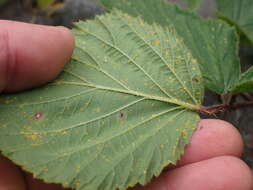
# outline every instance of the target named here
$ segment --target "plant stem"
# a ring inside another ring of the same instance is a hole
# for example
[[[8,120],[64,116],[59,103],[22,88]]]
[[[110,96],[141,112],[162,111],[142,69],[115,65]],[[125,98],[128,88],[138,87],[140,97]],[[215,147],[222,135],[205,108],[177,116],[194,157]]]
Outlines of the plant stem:
[[[219,112],[223,112],[225,111],[237,109],[242,108],[250,107],[252,106],[253,108],[253,101],[250,101],[246,102],[231,104],[223,104],[211,106],[204,107],[204,106],[199,109],[199,112],[205,114],[215,114]]]

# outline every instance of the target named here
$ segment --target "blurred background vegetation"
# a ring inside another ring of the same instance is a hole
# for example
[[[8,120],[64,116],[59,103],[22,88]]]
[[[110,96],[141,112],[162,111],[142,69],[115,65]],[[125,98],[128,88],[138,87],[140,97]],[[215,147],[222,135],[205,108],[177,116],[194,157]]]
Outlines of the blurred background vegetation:
[[[32,23],[42,24],[49,25],[63,25],[71,28],[71,24],[75,21],[82,19],[92,18],[96,14],[102,13],[103,9],[96,4],[94,0],[0,0],[0,19],[5,19],[22,21]]]

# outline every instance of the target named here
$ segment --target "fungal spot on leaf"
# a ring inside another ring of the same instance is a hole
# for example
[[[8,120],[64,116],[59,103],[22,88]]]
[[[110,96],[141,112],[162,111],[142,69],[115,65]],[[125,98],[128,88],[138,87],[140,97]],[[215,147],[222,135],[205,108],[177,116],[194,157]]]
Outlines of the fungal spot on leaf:
[[[38,113],[40,112],[34,114],[35,119],[39,120],[42,116],[42,113]]]
[[[7,125],[5,123],[4,125],[0,125],[1,130],[2,129],[7,128]]]
[[[182,131],[181,129],[181,133],[184,135],[187,135],[187,130],[183,129]]]
[[[193,63],[197,63],[197,60],[193,58],[192,61]]]
[[[197,83],[198,82],[200,81],[195,77],[194,78],[193,76],[192,81]]]
[[[81,164],[80,166],[79,164],[75,166],[76,170],[76,172],[79,172],[81,168]]]
[[[119,119],[123,120],[124,118],[125,120],[125,113],[124,112],[120,112],[119,115]]]
[[[65,130],[61,130],[57,132],[60,134],[64,134],[63,135],[67,134],[67,131]]]
[[[76,187],[79,187],[80,185],[81,180],[79,178],[74,180],[74,185],[75,183]]]
[[[38,140],[41,136],[41,134],[37,132],[30,133],[22,132],[20,133],[23,134],[24,137],[32,140]]]
[[[39,143],[31,143],[31,146],[38,146],[42,144]]]
[[[155,45],[159,45],[161,43],[160,40],[156,40],[152,43]]]
[[[69,186],[69,182],[63,182],[63,185],[67,186],[68,184]]]
[[[144,26],[145,22],[144,24],[143,20],[140,20],[140,25],[143,26]]]

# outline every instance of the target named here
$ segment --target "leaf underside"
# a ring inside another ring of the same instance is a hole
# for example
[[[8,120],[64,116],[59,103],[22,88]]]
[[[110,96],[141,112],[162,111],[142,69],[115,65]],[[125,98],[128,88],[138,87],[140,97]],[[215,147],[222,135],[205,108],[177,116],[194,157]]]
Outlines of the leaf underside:
[[[172,3],[169,3],[162,0],[98,0],[103,6],[110,10],[116,8],[133,16],[141,16],[147,23],[157,23],[166,27],[173,26],[179,35],[190,50],[194,58],[198,61],[204,80],[205,87],[219,94],[227,93],[238,81],[240,74],[240,64],[238,55],[238,37],[234,28],[221,21],[211,19],[205,20],[199,17],[195,13],[183,9]]]
[[[188,8],[192,9],[196,9],[200,8],[202,1],[203,0],[181,0],[182,2],[186,2],[188,7]]]
[[[76,38],[76,48],[72,59],[58,79],[47,86],[18,94],[10,95],[1,95],[0,100],[0,147],[2,153],[37,177],[49,182],[61,183],[66,187],[70,187],[82,190],[106,190],[125,189],[138,183],[147,184],[153,176],[159,175],[162,169],[170,163],[175,164],[180,157],[199,119],[198,114],[191,110],[199,106],[203,96],[203,88],[199,69],[197,64],[184,44],[178,37],[173,28],[165,29],[155,25],[149,25],[139,18],[133,18],[114,10],[112,14],[96,17],[95,21],[79,22],[74,31]]]
[[[253,44],[253,1],[251,0],[216,0],[217,7],[218,11],[218,15],[226,19],[237,27]]]

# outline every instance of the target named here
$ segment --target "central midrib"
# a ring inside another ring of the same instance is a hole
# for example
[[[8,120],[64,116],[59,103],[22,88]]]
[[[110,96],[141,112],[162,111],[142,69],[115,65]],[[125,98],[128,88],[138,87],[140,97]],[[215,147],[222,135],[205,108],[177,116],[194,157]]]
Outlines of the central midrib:
[[[81,83],[75,82],[61,81],[56,82],[59,84],[76,85],[81,86],[85,86],[98,89],[110,91],[116,92],[133,95],[146,98],[146,99],[155,100],[163,102],[175,104],[183,107],[187,109],[194,110],[200,110],[200,106],[198,105],[191,104],[177,99],[175,98],[170,98],[157,96],[139,92],[131,90],[127,90],[115,88],[98,85],[97,85],[90,83],[84,83],[86,82]]]

